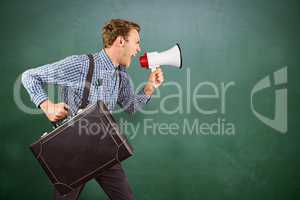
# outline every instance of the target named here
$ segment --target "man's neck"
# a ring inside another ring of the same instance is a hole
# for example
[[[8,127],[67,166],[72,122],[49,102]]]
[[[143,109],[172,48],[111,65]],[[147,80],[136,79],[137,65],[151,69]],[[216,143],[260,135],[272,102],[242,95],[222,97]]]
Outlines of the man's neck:
[[[116,52],[118,51],[112,48],[104,48],[104,50],[107,55],[110,59],[115,67],[119,66],[120,65],[118,60],[119,52]]]

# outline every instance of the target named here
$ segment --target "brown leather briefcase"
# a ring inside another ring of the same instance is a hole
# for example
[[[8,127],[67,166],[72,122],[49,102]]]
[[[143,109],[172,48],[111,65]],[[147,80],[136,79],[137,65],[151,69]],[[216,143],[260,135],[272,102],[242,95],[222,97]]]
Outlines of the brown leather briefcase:
[[[133,154],[132,148],[126,139],[125,135],[122,134],[116,122],[102,101],[100,101],[85,108],[78,114],[51,132],[45,134],[38,140],[29,147],[41,165],[56,189],[62,195],[70,192],[117,163],[129,157]],[[87,97],[84,97],[83,105],[85,106]]]

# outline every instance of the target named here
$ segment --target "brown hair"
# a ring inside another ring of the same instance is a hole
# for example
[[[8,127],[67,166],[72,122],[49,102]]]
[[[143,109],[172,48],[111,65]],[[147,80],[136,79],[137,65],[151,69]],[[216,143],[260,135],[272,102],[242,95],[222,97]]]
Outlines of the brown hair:
[[[106,23],[103,27],[102,30],[102,34],[103,44],[105,48],[110,47],[119,35],[125,38],[126,39],[131,29],[135,29],[138,33],[140,30],[140,26],[136,23],[129,21],[121,19],[112,19]]]

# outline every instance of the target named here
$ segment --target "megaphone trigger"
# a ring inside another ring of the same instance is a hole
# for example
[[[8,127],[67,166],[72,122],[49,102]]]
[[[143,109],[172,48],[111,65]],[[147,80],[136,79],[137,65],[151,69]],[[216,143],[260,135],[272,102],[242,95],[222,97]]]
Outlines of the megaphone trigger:
[[[156,68],[154,67],[149,69],[151,69],[151,72],[155,72],[156,70]]]

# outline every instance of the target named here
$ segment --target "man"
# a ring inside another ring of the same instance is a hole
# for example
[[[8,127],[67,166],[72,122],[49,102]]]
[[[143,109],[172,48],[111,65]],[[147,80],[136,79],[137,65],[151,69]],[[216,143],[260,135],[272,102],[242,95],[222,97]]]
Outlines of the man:
[[[93,103],[100,99],[106,104],[111,113],[117,103],[128,112],[132,113],[148,102],[155,89],[154,84],[158,88],[164,80],[163,73],[160,68],[149,74],[148,80],[144,87],[139,93],[135,94],[129,81],[129,77],[125,69],[130,66],[132,57],[136,55],[140,50],[140,39],[139,34],[140,28],[138,24],[129,21],[118,19],[112,19],[102,29],[102,36],[104,48],[99,52],[93,54],[95,65],[90,91],[89,102]],[[80,105],[83,92],[85,77],[86,79],[89,63],[88,55],[74,55],[66,58],[60,61],[25,71],[22,76],[22,82],[36,106],[41,108],[50,121],[55,122],[65,118],[69,115],[75,115]],[[95,179],[103,189],[110,199],[115,200],[129,200],[134,199],[126,176],[120,164],[117,164],[102,174],[98,175]],[[62,88],[63,103],[59,103],[50,102],[43,88],[43,84],[55,84]],[[61,197],[58,192],[55,192],[55,199],[78,199],[83,186],[73,192]]]

